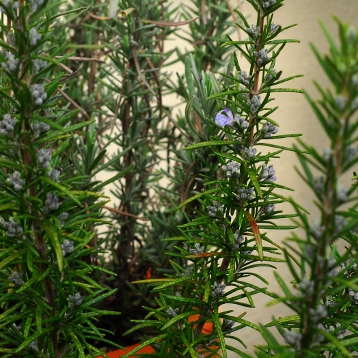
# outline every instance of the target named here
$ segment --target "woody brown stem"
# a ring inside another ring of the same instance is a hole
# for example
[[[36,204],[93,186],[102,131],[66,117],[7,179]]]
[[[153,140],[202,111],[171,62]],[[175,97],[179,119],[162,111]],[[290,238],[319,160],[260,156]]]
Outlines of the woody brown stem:
[[[41,232],[42,221],[41,221],[39,213],[37,209],[32,210],[32,205],[29,203],[29,211],[35,218],[32,222],[32,229],[35,239],[35,247],[39,254],[43,262],[48,262],[48,258],[46,250],[46,244]],[[44,278],[45,298],[46,302],[50,305],[52,316],[55,316],[56,312],[55,303],[55,293],[50,279],[48,276]],[[24,145],[21,150],[27,178],[32,163],[30,153],[28,149],[30,146],[30,141],[28,135],[24,135]],[[60,358],[60,352],[59,350],[56,330],[52,334],[52,340],[55,356],[55,358]],[[25,112],[25,116],[23,128],[25,133],[30,133],[29,122],[29,114]],[[32,184],[29,189],[30,197],[37,198],[37,193],[36,186]],[[44,272],[46,269],[42,263],[39,263],[40,272]],[[31,172],[30,177],[30,183],[34,179]]]
[[[255,61],[254,68],[254,84],[253,89],[250,94],[250,100],[255,95],[259,94],[260,71],[260,67],[257,63],[257,61]],[[256,44],[255,49],[257,53],[262,49],[262,32],[263,34],[265,16],[262,10],[261,9],[260,16],[259,33],[256,40]],[[254,134],[254,130],[255,114],[251,113],[250,112],[249,121],[249,125],[250,131],[249,140],[250,146],[253,146],[254,144],[253,138]]]
[[[21,148],[21,152],[23,160],[26,176],[29,180],[30,183],[34,181],[35,177],[31,169],[33,166],[29,149],[31,144],[29,134],[31,130],[29,122],[31,114],[31,108],[25,107],[23,115],[23,130],[25,134],[23,137],[23,145]],[[28,208],[30,213],[35,218],[32,222],[32,229],[35,240],[35,247],[39,254],[43,262],[48,262],[48,258],[46,250],[46,244],[41,232],[42,223],[39,211],[35,208],[34,210],[32,204],[29,204]],[[56,312],[55,299],[55,294],[51,280],[47,275],[43,281],[45,292],[45,299],[51,308],[51,313],[54,317]],[[58,346],[57,333],[55,330],[52,334],[52,341],[55,358],[60,358],[61,356],[60,351]],[[21,64],[21,79],[27,86],[26,66],[26,62],[24,59]],[[37,198],[38,195],[35,184],[30,184],[29,191],[30,197]],[[22,17],[20,14],[19,19],[18,29],[21,33],[23,30]],[[19,12],[21,13],[24,7],[24,0],[19,0]],[[43,263],[39,263],[40,272],[44,272],[46,269]],[[23,58],[27,58],[26,54],[24,54]]]
[[[327,177],[327,187],[322,199],[323,213],[323,225],[325,229],[325,233],[320,240],[317,240],[317,257],[325,259],[323,264],[321,260],[316,260],[315,267],[313,268],[313,272],[315,280],[315,292],[318,292],[316,297],[311,299],[308,303],[308,307],[303,317],[301,348],[299,352],[299,358],[305,358],[305,353],[304,352],[310,348],[309,333],[312,330],[309,309],[314,309],[315,302],[320,302],[323,297],[323,291],[319,289],[327,278],[327,250],[332,244],[334,238],[333,233],[329,229],[332,218],[334,219],[335,212],[338,205],[337,198],[335,190],[339,176],[342,174],[342,161],[343,139],[341,134],[341,128],[339,129],[333,145],[334,151],[332,155],[334,164],[328,169],[329,173]],[[342,120],[343,123],[348,123],[348,114],[344,113]],[[341,92],[348,93],[344,87]],[[347,294],[344,292],[343,297]],[[342,124],[339,123],[340,128]]]

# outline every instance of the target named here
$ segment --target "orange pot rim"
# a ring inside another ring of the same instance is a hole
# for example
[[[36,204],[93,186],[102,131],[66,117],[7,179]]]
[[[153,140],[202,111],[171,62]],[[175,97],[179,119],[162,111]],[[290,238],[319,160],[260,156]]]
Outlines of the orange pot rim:
[[[126,347],[125,349],[121,349],[113,351],[106,353],[107,357],[110,358],[117,358],[122,357],[129,353],[141,344],[139,343]],[[155,353],[155,350],[150,346],[145,346],[136,352],[134,356],[131,356],[131,358],[137,357],[141,355],[142,354],[150,354]],[[205,334],[209,334],[211,333],[213,328],[213,324],[211,323],[205,323],[203,329],[203,333]],[[199,316],[200,315],[194,315],[188,320],[193,321],[198,320]],[[102,355],[95,358],[104,358],[105,356],[106,355]]]

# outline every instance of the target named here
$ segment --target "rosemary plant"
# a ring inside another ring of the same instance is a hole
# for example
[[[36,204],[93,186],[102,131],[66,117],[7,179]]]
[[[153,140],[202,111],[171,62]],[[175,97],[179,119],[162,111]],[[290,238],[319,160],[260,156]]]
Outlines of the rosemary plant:
[[[195,63],[199,70],[215,72],[227,65],[228,55],[231,50],[230,48],[221,46],[225,41],[225,35],[234,31],[234,24],[237,20],[237,15],[234,13],[233,8],[229,1],[210,0],[210,1],[193,0],[189,3],[184,1],[180,8],[182,13],[181,16],[184,20],[189,20],[197,17],[197,21],[189,23],[187,31],[182,30],[176,36],[182,39],[190,46],[189,50],[193,55]],[[180,57],[185,57],[180,52]],[[240,37],[239,31],[237,36]],[[242,2],[239,0],[238,3]]]
[[[65,5],[66,16],[59,19],[53,27],[53,34],[65,47],[66,51],[75,51],[65,62],[70,74],[66,93],[71,102],[71,107],[81,110],[71,118],[72,123],[79,123],[86,119],[96,119],[96,125],[92,124],[83,128],[86,133],[83,141],[71,140],[64,159],[68,165],[68,175],[73,176],[76,172],[86,177],[86,181],[74,182],[75,189],[99,192],[113,183],[110,190],[117,203],[103,206],[112,224],[107,232],[94,236],[89,245],[95,249],[101,245],[111,253],[110,259],[97,255],[87,259],[87,263],[98,264],[117,273],[117,277],[94,271],[92,278],[102,285],[120,289],[99,306],[122,312],[120,323],[116,317],[100,317],[97,326],[111,330],[120,344],[127,345],[139,340],[134,334],[123,338],[122,334],[131,327],[131,320],[143,318],[142,305],[152,305],[153,297],[145,286],[133,286],[129,282],[146,277],[159,277],[172,270],[164,253],[176,243],[160,241],[165,237],[179,235],[176,225],[183,223],[182,213],[173,211],[195,189],[196,172],[204,166],[195,159],[190,158],[185,170],[190,167],[187,177],[191,184],[184,188],[180,183],[180,190],[160,182],[161,176],[168,176],[167,172],[158,173],[155,169],[159,162],[175,163],[182,157],[168,159],[171,154],[177,155],[181,136],[173,135],[171,110],[164,102],[165,94],[177,90],[169,85],[169,76],[162,68],[175,50],[165,53],[165,42],[173,31],[172,27],[192,20],[174,23],[176,8],[170,10],[163,1],[150,2],[136,1],[111,1],[109,5],[99,1],[88,2],[77,0]],[[218,29],[214,30],[214,20],[204,26],[213,33],[214,46],[208,46],[213,49],[219,48],[216,37],[223,39],[221,31],[229,29],[226,22]],[[105,171],[110,170],[114,177],[101,184],[94,180],[94,176]],[[232,14],[224,5],[218,19],[226,21]],[[88,211],[98,216],[101,208],[92,206],[88,199],[85,203]],[[196,60],[200,69],[208,66],[207,59],[196,55]],[[60,9],[60,4],[54,4],[49,10],[53,17]],[[198,39],[200,35],[195,26],[190,28],[193,37]],[[210,105],[211,117],[217,110],[216,100]],[[210,3],[206,10],[209,20],[214,8]],[[190,94],[196,93],[190,73]],[[182,131],[193,133],[192,128],[186,123]],[[170,170],[180,179],[183,170]],[[111,144],[113,155],[105,153]],[[203,93],[199,101],[204,102],[207,96]],[[195,72],[195,82],[199,82],[199,74]],[[218,58],[217,50],[210,58]],[[227,53],[227,49],[221,49],[219,53]],[[173,196],[173,192],[182,194]],[[181,89],[186,86],[181,82]]]
[[[250,282],[250,277],[256,276],[267,286],[266,279],[250,270],[257,267],[275,267],[271,264],[283,260],[274,256],[280,248],[264,230],[291,229],[297,226],[285,226],[274,223],[276,219],[291,217],[298,214],[282,214],[276,205],[291,200],[277,193],[276,188],[288,189],[276,183],[275,171],[269,160],[278,156],[285,148],[273,142],[288,135],[278,136],[278,124],[270,117],[278,108],[271,106],[274,91],[293,91],[279,86],[292,78],[281,78],[281,72],[275,69],[276,58],[288,42],[297,42],[277,38],[285,29],[273,22],[274,12],[283,5],[283,0],[273,1],[249,0],[257,14],[257,23],[250,26],[243,14],[237,11],[244,24],[238,26],[249,36],[247,41],[227,41],[224,45],[237,48],[248,63],[249,73],[244,72],[235,53],[233,59],[235,73],[225,74],[226,79],[221,90],[213,78],[203,74],[202,81],[206,84],[205,93],[210,94],[212,88],[218,92],[208,96],[207,101],[216,100],[220,110],[211,116],[204,110],[204,118],[200,117],[210,140],[187,146],[186,151],[197,151],[203,148],[207,149],[207,155],[200,160],[209,164],[199,177],[204,190],[182,203],[181,208],[197,200],[198,208],[189,223],[178,226],[182,236],[168,239],[182,242],[174,251],[167,254],[175,258],[180,258],[184,264],[172,261],[176,274],[163,279],[152,279],[145,281],[155,286],[153,292],[158,293],[158,309],[147,308],[149,312],[146,319],[140,321],[137,328],[150,327],[157,330],[157,335],[143,342],[138,348],[151,343],[156,352],[153,356],[188,357],[198,357],[202,355],[227,357],[227,350],[231,350],[243,357],[247,356],[243,351],[227,343],[225,339],[232,338],[245,345],[242,340],[230,334],[235,331],[255,325],[243,318],[244,313],[236,317],[231,312],[218,309],[225,303],[230,303],[243,307],[253,307],[252,296],[260,293],[271,295],[265,286],[258,286]],[[202,333],[205,322],[213,323],[212,332]],[[260,153],[260,147],[273,148],[268,154]],[[195,66],[192,62],[191,67],[195,75]],[[199,316],[193,321],[193,315]],[[217,158],[210,163],[210,158]]]
[[[91,228],[102,220],[90,210],[108,202],[108,198],[94,192],[74,190],[74,186],[87,180],[87,176],[80,176],[78,172],[71,176],[67,175],[68,162],[66,152],[72,139],[81,137],[80,129],[94,122],[85,121],[71,125],[71,119],[78,114],[78,110],[70,110],[66,95],[66,73],[55,71],[70,54],[63,55],[65,44],[58,44],[51,34],[51,28],[61,12],[51,17],[46,15],[47,1],[28,1],[1,1],[1,66],[0,79],[1,83],[0,124],[1,157],[0,180],[1,195],[0,286],[1,296],[0,333],[1,337],[0,350],[2,357],[83,357],[87,354],[95,355],[101,352],[90,344],[89,340],[104,340],[103,334],[94,323],[95,318],[112,312],[93,309],[95,303],[113,294],[113,292],[103,288],[90,277],[92,271],[101,268],[88,265],[85,260],[96,252],[88,244],[96,234]],[[83,203],[88,201],[92,204],[86,207]]]
[[[165,93],[164,83],[168,80],[168,76],[162,69],[164,62],[171,54],[164,51],[165,40],[174,30],[166,25],[161,29],[161,22],[169,21],[175,9],[170,11],[164,1],[91,1],[76,0],[65,4],[67,16],[60,19],[54,28],[55,36],[66,44],[66,51],[76,51],[65,63],[73,73],[69,79],[67,95],[72,99],[72,106],[80,106],[80,112],[72,118],[72,123],[79,123],[86,119],[95,119],[96,123],[82,129],[87,133],[82,141],[71,141],[69,153],[71,161],[68,173],[76,172],[86,176],[86,180],[76,184],[76,189],[110,193],[115,203],[94,207],[86,200],[87,210],[99,215],[107,216],[109,227],[96,234],[89,244],[95,249],[102,247],[109,255],[93,255],[87,262],[103,267],[104,271],[93,272],[91,278],[104,286],[118,289],[103,302],[98,302],[97,307],[122,312],[120,322],[117,317],[101,316],[96,325],[114,334],[114,340],[124,345],[129,345],[139,340],[135,335],[123,337],[123,333],[131,327],[131,319],[144,317],[142,306],[151,304],[151,296],[145,286],[137,287],[130,285],[131,281],[151,275],[162,275],[162,270],[168,270],[168,259],[164,254],[164,245],[159,238],[170,235],[176,235],[177,215],[171,216],[159,207],[166,207],[151,193],[161,177],[153,169],[161,159],[158,155],[157,148],[168,136],[168,129],[164,122],[165,112],[163,97]],[[111,176],[102,183],[96,181],[97,176],[108,176],[109,171]],[[59,3],[50,10],[54,14],[65,5]],[[102,347],[103,342],[93,342],[95,346]],[[106,273],[110,268],[117,276]]]
[[[325,90],[316,85],[323,98],[317,102],[305,94],[330,143],[323,153],[302,141],[292,149],[279,145],[279,139],[300,136],[296,134],[278,134],[279,126],[274,117],[277,107],[273,104],[275,92],[301,92],[280,86],[297,76],[285,78],[275,62],[287,43],[299,41],[282,39],[284,28],[273,21],[284,0],[248,0],[257,16],[251,25],[244,14],[228,1],[194,0],[187,6],[173,8],[164,0],[75,0],[65,3],[43,0],[0,0],[0,63],[0,353],[1,357],[104,357],[103,348],[119,346],[109,340],[114,333],[116,343],[130,344],[145,336],[140,345],[126,357],[149,345],[153,348],[152,357],[228,357],[228,351],[245,358],[245,338],[236,334],[248,327],[261,332],[268,345],[257,347],[257,357],[353,357],[358,348],[357,305],[357,173],[358,155],[356,145],[358,94],[358,30],[338,22],[341,45],[337,46],[322,24],[331,52],[324,57],[312,46],[317,58],[332,83],[333,90]],[[292,190],[279,184],[272,161],[285,150],[295,150],[303,169],[297,171],[313,192],[320,217],[312,219],[305,210],[282,192]],[[295,313],[261,326],[245,318],[245,310],[254,307],[254,297],[265,295],[290,307]],[[270,292],[268,280],[255,269],[273,268],[285,261],[294,279],[290,284],[275,274],[285,296]],[[195,47],[186,57],[177,49],[165,51],[169,35],[180,37]],[[290,230],[301,226],[304,235],[294,234],[284,250],[273,238],[275,230]],[[184,115],[175,115],[165,96],[174,93],[187,101]],[[165,66],[183,60],[186,73],[175,82]],[[282,213],[280,203],[293,203],[294,214]],[[230,34],[241,31],[247,38],[233,41]],[[187,32],[177,34],[175,27],[189,23]],[[226,309],[227,302],[237,306],[239,313]],[[106,172],[111,174],[102,183],[97,176]],[[275,326],[282,337],[278,340],[270,329]],[[106,190],[115,198],[114,204],[102,193]],[[293,218],[293,225],[282,224],[281,219]]]
[[[277,272],[276,276],[285,296],[280,299],[297,314],[287,319],[275,322],[280,332],[289,346],[281,346],[266,329],[262,328],[264,336],[269,344],[268,354],[259,354],[260,358],[273,355],[283,357],[352,357],[358,349],[357,305],[358,301],[357,272],[357,208],[358,204],[356,174],[354,183],[349,183],[358,162],[357,147],[358,71],[358,33],[356,28],[346,25],[336,19],[339,31],[339,45],[336,44],[325,27],[321,24],[330,46],[330,53],[323,57],[313,45],[313,51],[331,83],[331,89],[323,89],[318,83],[314,83],[322,97],[318,102],[305,93],[314,113],[329,141],[329,145],[321,154],[316,147],[299,140],[300,145],[308,155],[298,154],[302,168],[298,173],[312,191],[319,212],[317,217],[310,217],[298,211],[300,219],[297,223],[303,228],[305,236],[293,235],[289,248],[299,257],[300,265],[296,265],[287,257],[288,266],[294,279],[294,286],[283,281]]]
[[[101,68],[99,82],[107,94],[104,104],[108,109],[107,116],[111,118],[112,123],[107,135],[108,140],[112,140],[112,131],[118,134],[113,142],[113,155],[108,157],[110,163],[109,170],[115,173],[124,173],[124,180],[118,179],[110,191],[118,204],[112,211],[111,220],[113,224],[103,236],[104,247],[111,252],[112,260],[103,262],[104,266],[118,274],[117,278],[110,280],[106,277],[99,278],[102,282],[118,289],[111,301],[112,309],[122,312],[121,324],[114,318],[111,323],[104,322],[110,330],[116,332],[117,338],[134,344],[139,339],[134,335],[123,338],[123,333],[132,326],[131,320],[144,318],[143,305],[152,305],[153,297],[146,286],[139,287],[129,284],[134,280],[155,276],[162,276],[170,267],[164,253],[166,245],[161,242],[162,235],[176,235],[176,225],[170,223],[176,218],[168,216],[159,195],[153,195],[155,187],[159,185],[160,176],[154,169],[162,159],[158,149],[162,142],[166,140],[168,130],[165,123],[165,110],[163,99],[165,92],[164,84],[169,76],[163,68],[165,59],[170,58],[170,53],[165,53],[165,41],[173,30],[166,25],[170,20],[173,10],[169,11],[168,5],[161,1],[151,1],[123,0],[118,3],[118,9],[127,9],[124,17],[114,19],[103,24],[108,34],[105,44],[108,49],[110,64]],[[122,158],[118,160],[122,152]]]
[[[169,180],[170,184],[166,190],[166,197],[174,208],[187,200],[190,196],[201,192],[203,188],[203,180],[200,176],[204,173],[208,176],[215,176],[219,162],[216,156],[210,156],[211,150],[205,147],[189,152],[184,149],[187,145],[210,140],[211,131],[218,135],[220,128],[212,128],[206,118],[214,118],[218,110],[218,102],[214,99],[207,100],[209,96],[220,91],[220,83],[227,81],[223,76],[219,74],[219,70],[227,74],[231,72],[234,66],[233,61],[229,61],[229,54],[233,49],[221,46],[225,41],[225,36],[234,29],[234,21],[237,17],[228,2],[220,2],[214,1],[204,2],[200,0],[194,1],[190,4],[182,3],[183,20],[187,20],[194,16],[198,17],[196,22],[189,22],[189,30],[180,35],[181,31],[176,35],[186,41],[188,45],[193,46],[193,50],[186,57],[179,53],[179,58],[184,60],[184,77],[177,74],[178,80],[177,84],[172,80],[170,87],[174,93],[178,94],[186,104],[185,114],[180,113],[174,118],[168,116],[174,127],[173,135],[168,139],[168,151],[170,151],[170,162],[174,165],[168,166],[167,170],[162,169],[162,174]],[[194,201],[181,208],[185,216],[177,225],[186,222],[195,216],[199,203]]]

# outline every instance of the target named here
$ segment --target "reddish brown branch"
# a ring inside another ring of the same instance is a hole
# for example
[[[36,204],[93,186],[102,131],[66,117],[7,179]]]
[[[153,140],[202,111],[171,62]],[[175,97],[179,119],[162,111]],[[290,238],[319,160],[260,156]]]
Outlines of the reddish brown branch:
[[[121,215],[132,217],[138,220],[145,221],[149,221],[149,219],[141,217],[139,217],[135,215],[131,214],[127,212],[122,211],[118,209],[112,208],[113,207],[102,206],[102,208],[103,208],[110,211],[118,214]]]
[[[254,85],[253,90],[250,95],[250,100],[254,96],[259,94],[259,87],[260,67],[257,63],[257,61],[255,61],[254,68]],[[263,34],[265,16],[261,9],[260,15],[260,19],[259,34],[256,41],[256,51],[258,54],[262,47],[262,32]],[[250,112],[249,123],[250,131],[250,135],[249,140],[250,146],[254,146],[253,138],[254,132],[254,128],[255,114],[251,113]]]

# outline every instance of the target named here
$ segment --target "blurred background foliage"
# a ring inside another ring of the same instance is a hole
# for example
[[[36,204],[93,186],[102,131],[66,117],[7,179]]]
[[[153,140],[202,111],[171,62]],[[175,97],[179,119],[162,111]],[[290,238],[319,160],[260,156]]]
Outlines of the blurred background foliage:
[[[69,57],[57,71],[67,74],[66,85],[62,89],[74,109],[80,109],[73,122],[78,123],[95,118],[95,125],[88,126],[71,142],[67,170],[73,175],[82,174],[86,179],[76,184],[78,189],[102,192],[106,189],[112,200],[108,205],[89,209],[113,223],[105,229],[90,228],[97,233],[91,242],[91,247],[107,249],[108,255],[92,256],[90,264],[102,266],[116,273],[115,277],[97,271],[92,278],[105,287],[118,288],[117,292],[98,305],[104,308],[121,312],[120,318],[107,316],[100,319],[98,326],[114,333],[113,340],[125,346],[139,340],[135,333],[123,338],[122,334],[133,326],[132,319],[142,319],[146,313],[141,306],[152,306],[156,303],[147,285],[133,286],[132,281],[150,277],[159,277],[174,272],[165,253],[180,243],[173,241],[163,243],[162,238],[179,236],[177,226],[192,218],[198,204],[192,203],[180,211],[176,209],[184,200],[203,189],[201,175],[210,175],[215,159],[207,148],[189,152],[182,150],[188,144],[207,140],[219,130],[208,123],[206,118],[213,118],[218,110],[216,100],[205,100],[208,96],[219,91],[219,84],[224,80],[220,72],[229,73],[233,66],[229,59],[229,48],[220,46],[227,39],[225,35],[235,30],[234,22],[238,20],[228,1],[211,0],[207,1],[195,0],[188,5],[159,0],[76,1],[53,4],[50,12],[53,16],[61,10],[67,12],[66,17],[61,17],[53,27],[52,36],[64,46]],[[175,47],[169,51],[166,47],[178,37],[186,41],[189,51],[183,54]],[[171,73],[171,66],[181,64],[184,69],[182,74]],[[178,112],[177,105],[188,101],[184,113]]]

